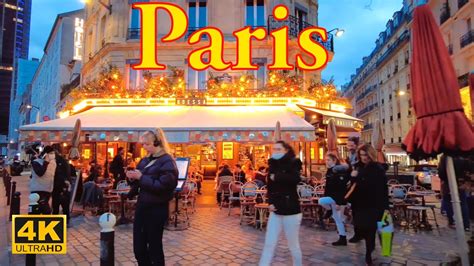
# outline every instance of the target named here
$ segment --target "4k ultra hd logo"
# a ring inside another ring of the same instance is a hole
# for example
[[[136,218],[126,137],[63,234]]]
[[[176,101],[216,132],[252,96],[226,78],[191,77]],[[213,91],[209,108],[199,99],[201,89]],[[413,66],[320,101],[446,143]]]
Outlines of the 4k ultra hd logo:
[[[66,234],[66,215],[13,215],[12,230],[12,254],[66,254],[67,249]]]

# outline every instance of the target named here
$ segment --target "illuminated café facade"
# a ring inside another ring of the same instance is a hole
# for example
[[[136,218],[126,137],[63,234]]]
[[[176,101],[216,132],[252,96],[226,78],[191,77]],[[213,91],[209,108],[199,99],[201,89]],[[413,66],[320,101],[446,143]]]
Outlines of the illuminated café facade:
[[[254,167],[264,164],[269,154],[276,122],[280,120],[283,139],[292,143],[304,163],[306,171],[317,171],[324,158],[325,126],[330,118],[335,119],[338,126],[341,150],[348,135],[358,134],[362,128],[361,120],[345,115],[346,105],[334,96],[335,88],[328,90],[323,86],[313,85],[321,82],[321,71],[305,71],[299,70],[282,73],[269,72],[267,67],[272,61],[273,51],[272,39],[252,42],[252,62],[260,67],[255,71],[216,71],[212,70],[196,71],[188,67],[187,56],[196,45],[191,48],[186,39],[197,29],[208,26],[218,26],[224,34],[224,60],[234,62],[236,57],[236,41],[231,32],[246,26],[263,27],[270,30],[289,25],[289,63],[294,65],[296,54],[306,54],[298,47],[297,38],[300,31],[309,26],[318,25],[318,0],[249,0],[245,1],[225,0],[181,0],[173,1],[187,12],[189,19],[189,31],[181,40],[171,43],[157,43],[159,63],[169,66],[165,71],[146,71],[134,70],[131,66],[138,63],[140,56],[140,18],[138,12],[131,9],[132,0],[115,0],[110,12],[95,0],[85,6],[83,66],[81,76],[81,89],[71,92],[65,108],[70,110],[69,114],[61,113],[63,118],[21,128],[21,139],[25,142],[37,141],[61,143],[70,139],[76,118],[81,118],[83,130],[81,146],[83,162],[96,158],[100,164],[114,156],[118,147],[125,147],[135,159],[143,152],[138,142],[140,134],[145,130],[160,127],[164,129],[175,156],[187,156],[212,173],[221,162],[236,163],[251,161]],[[276,22],[271,15],[273,8],[280,3],[286,5],[291,12],[287,22]],[[158,37],[164,36],[169,31],[170,21],[165,12],[158,11]],[[332,35],[328,34],[327,42],[322,43],[328,52],[330,62],[334,54]],[[209,42],[203,39],[202,46]],[[308,54],[307,63],[312,60]]]

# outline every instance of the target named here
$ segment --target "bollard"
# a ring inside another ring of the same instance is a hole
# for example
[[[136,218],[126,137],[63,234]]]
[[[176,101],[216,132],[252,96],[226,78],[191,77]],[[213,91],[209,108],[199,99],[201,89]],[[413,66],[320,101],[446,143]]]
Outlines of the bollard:
[[[11,201],[13,196],[16,191],[16,181],[12,181],[10,186],[11,186],[9,192],[7,200],[7,206],[11,204]]]
[[[20,214],[20,209],[21,193],[19,192],[15,192],[12,197],[10,208],[9,222],[10,221],[12,221],[12,215],[16,214]]]
[[[39,201],[40,197],[37,193],[31,193],[29,197],[29,203],[28,214],[38,214],[40,213],[38,201]],[[27,254],[26,256],[25,265],[28,266],[35,266],[36,264],[36,254]]]
[[[115,261],[114,250],[114,227],[116,223],[116,218],[114,214],[110,213],[103,213],[99,219],[99,223],[101,227],[100,244],[100,266],[113,266]]]

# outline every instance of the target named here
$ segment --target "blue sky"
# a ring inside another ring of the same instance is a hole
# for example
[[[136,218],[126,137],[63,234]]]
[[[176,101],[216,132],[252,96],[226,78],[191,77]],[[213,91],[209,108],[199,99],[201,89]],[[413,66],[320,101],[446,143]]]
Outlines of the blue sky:
[[[361,63],[363,57],[369,54],[374,47],[379,32],[384,30],[386,23],[393,13],[402,7],[402,0],[319,0],[319,25],[330,30],[337,27],[345,30],[345,34],[340,38],[335,38],[335,56],[332,62],[328,64],[327,68],[323,73],[323,78],[328,79],[334,77],[335,81],[338,86],[344,84],[350,80],[350,76]],[[79,0],[34,0],[33,5],[31,29],[30,50],[30,57],[35,57],[40,58],[43,53],[43,49],[57,14],[83,8],[83,3]]]

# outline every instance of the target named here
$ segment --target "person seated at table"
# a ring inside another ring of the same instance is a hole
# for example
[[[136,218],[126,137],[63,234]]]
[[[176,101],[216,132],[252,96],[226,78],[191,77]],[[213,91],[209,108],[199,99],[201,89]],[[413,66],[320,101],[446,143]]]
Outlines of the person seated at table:
[[[220,205],[221,201],[221,198],[223,189],[225,189],[222,185],[221,186],[222,182],[228,182],[232,181],[233,175],[230,169],[229,165],[225,164],[221,167],[223,168],[218,172],[216,182],[216,193],[217,201]],[[226,177],[230,177],[231,178],[226,178]]]
[[[238,181],[243,183],[244,185],[247,181],[246,176],[244,171],[242,170],[242,166],[239,164],[235,164],[234,171],[234,177],[235,181]]]
[[[190,164],[188,172],[190,177],[191,176],[193,178],[196,183],[197,187],[197,192],[200,196],[202,194],[201,192],[203,177],[203,173],[200,168],[198,164],[195,161]]]
[[[103,168],[100,166],[91,166],[91,168],[88,176],[85,181],[86,182],[87,182],[91,181],[96,183],[100,183],[99,180],[103,174]]]
[[[243,172],[244,170],[245,176],[247,181],[253,181],[255,175],[253,167],[251,162],[249,161],[247,161],[242,168]]]
[[[267,184],[267,177],[268,173],[267,172],[267,168],[264,166],[262,166],[257,169],[259,170],[255,172],[255,184],[256,182],[259,188]]]
[[[345,206],[347,203],[344,197],[347,192],[347,188],[349,180],[349,172],[348,174],[349,167],[346,165],[342,165],[336,155],[332,154],[326,154],[326,164],[327,168],[325,192],[323,197],[319,199],[319,204],[327,210],[326,219],[332,216],[336,224],[339,235],[339,240],[331,244],[335,246],[343,246],[347,245],[346,234],[344,223],[344,216]]]

